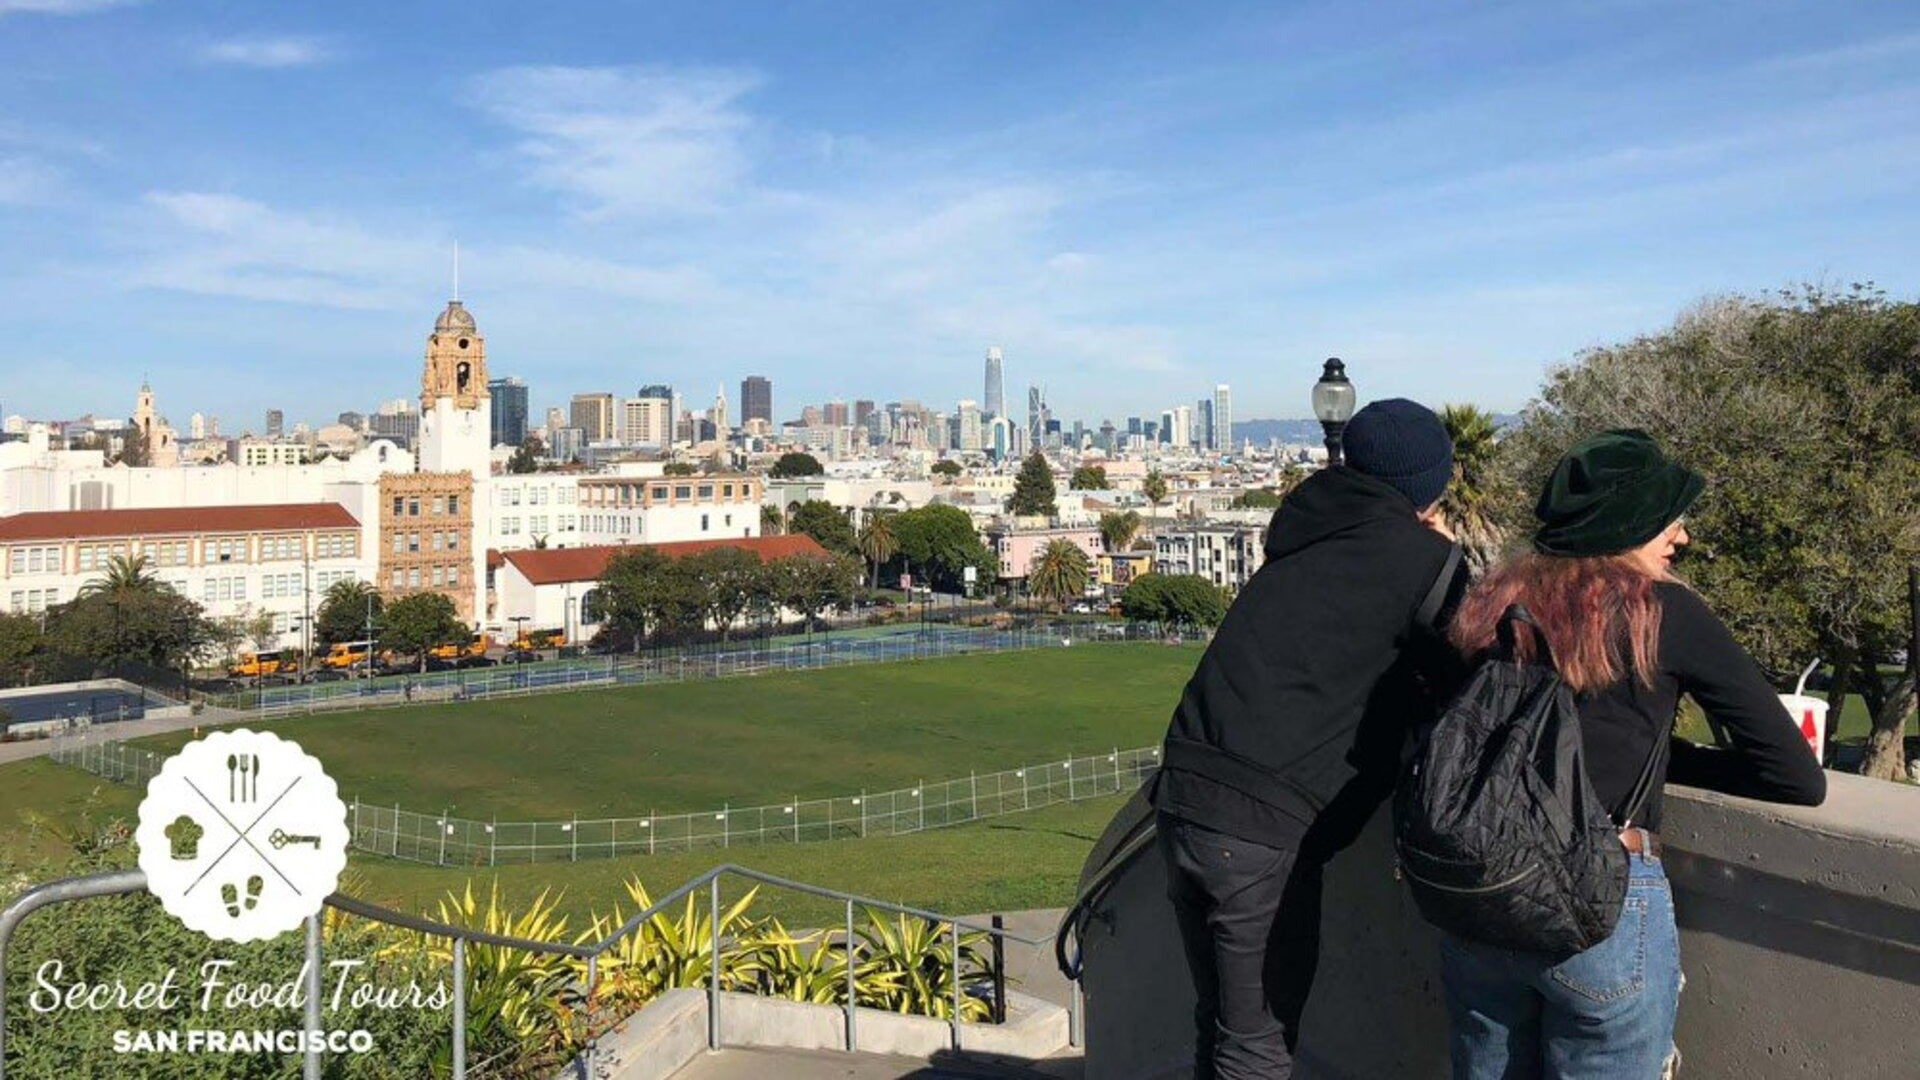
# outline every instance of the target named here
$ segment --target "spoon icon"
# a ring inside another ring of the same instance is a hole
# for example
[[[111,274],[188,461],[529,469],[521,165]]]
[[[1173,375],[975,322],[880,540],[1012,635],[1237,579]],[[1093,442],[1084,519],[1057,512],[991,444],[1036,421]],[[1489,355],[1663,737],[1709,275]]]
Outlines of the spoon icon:
[[[229,770],[229,802],[235,801],[236,783],[236,771],[238,764],[237,755],[229,754],[227,758],[227,766]]]

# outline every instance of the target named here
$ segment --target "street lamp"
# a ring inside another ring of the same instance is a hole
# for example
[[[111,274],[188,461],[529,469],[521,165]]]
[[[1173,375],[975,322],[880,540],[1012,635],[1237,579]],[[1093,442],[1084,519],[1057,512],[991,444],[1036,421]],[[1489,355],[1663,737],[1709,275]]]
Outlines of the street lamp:
[[[528,615],[514,615],[508,620],[515,624],[516,632],[513,648],[517,650],[523,647],[521,643],[525,640],[524,629],[524,624],[531,619]]]
[[[1337,358],[1329,358],[1325,362],[1322,374],[1314,385],[1311,397],[1313,411],[1324,429],[1329,466],[1343,465],[1341,442],[1344,427],[1354,412],[1356,393],[1352,383],[1347,377],[1343,363]]]

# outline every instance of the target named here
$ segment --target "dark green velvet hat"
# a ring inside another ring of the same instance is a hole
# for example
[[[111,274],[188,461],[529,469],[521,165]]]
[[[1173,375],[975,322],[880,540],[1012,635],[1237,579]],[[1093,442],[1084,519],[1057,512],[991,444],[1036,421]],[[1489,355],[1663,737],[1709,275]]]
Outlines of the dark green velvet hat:
[[[1586,438],[1567,451],[1555,467],[1540,496],[1535,513],[1541,524],[1534,537],[1536,551],[1559,556],[1596,556],[1624,552],[1649,541],[1682,516],[1701,493],[1705,483],[1698,474],[1668,458],[1646,432],[1636,429],[1615,429]]]

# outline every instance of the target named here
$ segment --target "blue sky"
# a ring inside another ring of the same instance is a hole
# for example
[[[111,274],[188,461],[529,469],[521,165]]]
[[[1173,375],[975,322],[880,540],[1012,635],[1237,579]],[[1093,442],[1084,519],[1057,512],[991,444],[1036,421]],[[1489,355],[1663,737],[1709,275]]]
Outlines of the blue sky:
[[[1589,346],[1656,329],[1705,294],[1872,279],[1900,297],[1919,291],[1920,7],[1901,3],[1205,4],[224,3],[0,0],[0,409],[40,416],[126,413],[143,374],[176,424],[196,410],[257,430],[268,406],[311,421],[416,393],[426,333],[450,290],[452,244],[462,247],[462,292],[487,337],[492,371],[527,379],[538,411],[576,392],[674,382],[696,406],[749,373],[772,377],[778,414],[825,399],[978,398],[985,347],[1004,347],[1009,401],[1043,382],[1058,413],[1096,423],[1186,403],[1231,382],[1240,418],[1301,415],[1321,357],[1343,355],[1364,397],[1399,395],[1512,409],[1532,395],[1545,368]]]

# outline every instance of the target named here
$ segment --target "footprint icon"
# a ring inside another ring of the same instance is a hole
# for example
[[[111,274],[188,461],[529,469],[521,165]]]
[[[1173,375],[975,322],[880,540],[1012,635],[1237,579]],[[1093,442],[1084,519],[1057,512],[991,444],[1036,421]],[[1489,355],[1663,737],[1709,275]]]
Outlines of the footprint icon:
[[[233,883],[226,883],[221,886],[222,899],[231,918],[239,918],[242,912],[242,900],[238,886]],[[244,909],[250,911],[256,907],[264,887],[263,877],[254,874],[247,879],[244,901]]]

